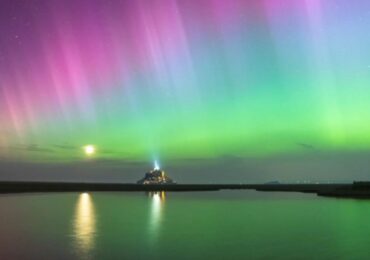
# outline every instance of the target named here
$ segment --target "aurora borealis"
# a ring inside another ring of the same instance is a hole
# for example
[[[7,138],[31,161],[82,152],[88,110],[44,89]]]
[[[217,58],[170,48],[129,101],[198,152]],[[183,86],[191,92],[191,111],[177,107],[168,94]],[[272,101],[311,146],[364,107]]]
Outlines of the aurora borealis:
[[[89,144],[96,146],[95,160],[119,160],[151,162],[155,159],[168,164],[175,160],[217,160],[221,158],[269,158],[288,155],[301,156],[318,151],[328,154],[353,153],[366,154],[370,148],[370,33],[368,29],[370,18],[368,1],[320,0],[188,0],[184,1],[158,0],[151,1],[137,0],[1,0],[0,5],[0,156],[3,161],[28,162],[42,164],[55,163],[68,164],[86,160],[82,147]]]

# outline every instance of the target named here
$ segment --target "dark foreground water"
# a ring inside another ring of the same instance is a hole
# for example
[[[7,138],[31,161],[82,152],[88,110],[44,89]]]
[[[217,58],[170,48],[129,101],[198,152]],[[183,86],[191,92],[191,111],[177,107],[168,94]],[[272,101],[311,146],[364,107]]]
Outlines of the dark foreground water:
[[[197,259],[368,259],[370,255],[370,201],[362,200],[321,198],[314,195],[294,193],[261,193],[249,191],[222,191],[224,192],[172,193],[157,193],[153,194],[139,193],[73,193],[0,195],[0,259]]]

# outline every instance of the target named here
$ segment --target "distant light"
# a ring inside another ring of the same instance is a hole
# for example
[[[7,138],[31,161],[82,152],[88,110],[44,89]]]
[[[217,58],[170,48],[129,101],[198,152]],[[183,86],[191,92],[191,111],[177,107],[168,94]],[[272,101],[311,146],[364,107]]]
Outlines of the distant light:
[[[160,170],[160,168],[159,164],[157,160],[155,160],[154,163],[154,170]]]
[[[85,154],[89,156],[94,154],[96,150],[94,146],[92,145],[86,145],[84,148]]]

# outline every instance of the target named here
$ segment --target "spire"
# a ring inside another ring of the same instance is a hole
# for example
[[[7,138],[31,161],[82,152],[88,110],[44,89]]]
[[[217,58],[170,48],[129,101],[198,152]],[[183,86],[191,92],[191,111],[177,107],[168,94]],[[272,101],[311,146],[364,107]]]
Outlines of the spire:
[[[155,160],[154,163],[154,170],[160,170],[160,168],[159,164],[157,160]]]

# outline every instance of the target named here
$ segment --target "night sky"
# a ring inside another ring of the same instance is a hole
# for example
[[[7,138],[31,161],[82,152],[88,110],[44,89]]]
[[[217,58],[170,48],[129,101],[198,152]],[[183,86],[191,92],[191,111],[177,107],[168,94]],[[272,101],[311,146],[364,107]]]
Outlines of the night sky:
[[[155,159],[177,182],[261,182],[275,180],[346,181],[369,178],[370,170],[370,4],[368,0],[349,1],[345,0],[180,0],[0,0],[0,179],[134,181],[142,177],[144,172],[152,167]],[[88,144],[95,149],[88,155],[85,149]]]

